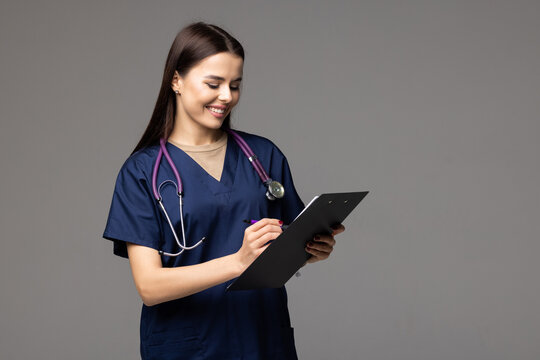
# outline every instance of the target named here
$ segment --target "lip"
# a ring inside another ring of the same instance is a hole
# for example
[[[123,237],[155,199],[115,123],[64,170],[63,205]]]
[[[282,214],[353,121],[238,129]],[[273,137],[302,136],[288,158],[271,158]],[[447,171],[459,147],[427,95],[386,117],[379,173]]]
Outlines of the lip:
[[[227,109],[227,106],[225,105],[214,105],[210,104],[210,105],[205,106],[207,107],[211,107],[216,108],[222,110],[223,110]]]
[[[206,107],[210,114],[214,116],[215,117],[220,119],[225,117],[227,113],[227,106],[219,105],[207,105]],[[214,112],[209,109],[209,107],[212,107],[218,109],[223,110],[223,113],[221,114]]]

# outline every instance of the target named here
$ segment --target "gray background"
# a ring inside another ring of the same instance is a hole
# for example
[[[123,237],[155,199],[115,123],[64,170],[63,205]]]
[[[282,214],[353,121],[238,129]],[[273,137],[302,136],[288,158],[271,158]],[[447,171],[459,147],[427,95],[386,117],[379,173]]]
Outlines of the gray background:
[[[540,359],[540,241],[540,119],[540,2],[534,1],[243,1],[84,2],[64,1],[2,2],[0,16],[0,111],[1,221],[0,282],[0,358],[5,359],[137,359],[140,302],[126,260],[113,256],[111,242],[101,239],[117,172],[144,130],[155,102],[168,49],[178,29],[192,21],[203,20],[223,26],[244,43],[246,54],[243,95],[232,121],[237,128],[270,137],[288,156],[299,193],[306,202],[320,192],[367,190],[372,192],[345,224],[347,228],[329,261],[309,266],[288,284],[291,314],[300,359]]]

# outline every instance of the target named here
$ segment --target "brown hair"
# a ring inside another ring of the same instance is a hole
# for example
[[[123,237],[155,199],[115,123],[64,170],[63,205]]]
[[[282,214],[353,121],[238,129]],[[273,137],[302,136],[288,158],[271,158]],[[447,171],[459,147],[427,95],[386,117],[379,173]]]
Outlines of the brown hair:
[[[170,85],[176,70],[181,77],[187,74],[191,68],[206,57],[223,52],[229,52],[238,56],[244,60],[244,51],[242,45],[233,37],[220,27],[202,22],[198,22],[189,25],[182,29],[177,35],[169,51],[166,62],[161,86],[153,113],[146,129],[134,150],[133,153],[143,148],[157,144],[162,137],[167,138],[173,130],[176,110],[176,96]],[[224,120],[222,128],[230,128],[230,113]]]

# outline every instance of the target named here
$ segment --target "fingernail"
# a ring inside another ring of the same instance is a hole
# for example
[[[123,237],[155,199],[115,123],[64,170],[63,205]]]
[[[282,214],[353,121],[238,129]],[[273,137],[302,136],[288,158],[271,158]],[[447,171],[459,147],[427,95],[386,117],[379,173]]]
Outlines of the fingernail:
[[[279,224],[282,225],[283,225],[283,221],[279,220]]]
[[[311,241],[309,241],[307,245],[309,246],[307,247],[311,247],[315,244]]]
[[[318,235],[317,235],[313,238],[316,240],[320,240],[320,236]]]

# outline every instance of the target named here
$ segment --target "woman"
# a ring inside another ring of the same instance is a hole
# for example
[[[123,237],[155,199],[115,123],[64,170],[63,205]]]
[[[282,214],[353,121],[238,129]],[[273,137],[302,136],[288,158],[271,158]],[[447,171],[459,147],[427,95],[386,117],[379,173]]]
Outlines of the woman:
[[[203,23],[196,23],[188,26],[178,33],[172,45],[167,59],[161,88],[151,120],[139,143],[119,172],[104,237],[114,242],[114,254],[129,258],[135,285],[143,301],[140,332],[142,359],[296,359],[296,354],[287,306],[287,296],[284,288],[226,292],[227,285],[242,273],[282,231],[281,225],[292,221],[304,206],[295,189],[286,158],[274,144],[265,138],[230,129],[230,113],[239,100],[244,58],[244,51],[239,42],[221,28]],[[270,177],[283,185],[285,196],[270,201],[265,194],[267,187],[244,151],[243,141],[251,148]],[[306,251],[313,256],[307,262],[315,262],[329,257],[335,243],[333,236],[320,235],[307,245]],[[263,219],[250,226],[244,224],[243,219]],[[334,236],[345,229],[341,226],[335,229]],[[171,164],[178,169],[178,178]]]

